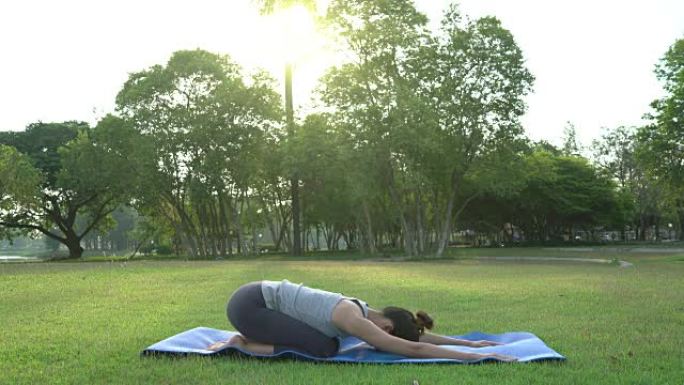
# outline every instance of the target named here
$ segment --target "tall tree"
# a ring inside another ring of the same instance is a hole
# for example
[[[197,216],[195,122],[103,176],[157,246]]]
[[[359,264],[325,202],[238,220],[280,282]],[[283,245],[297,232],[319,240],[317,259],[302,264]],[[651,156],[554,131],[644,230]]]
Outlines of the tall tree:
[[[331,70],[324,81],[323,100],[337,112],[333,117],[335,127],[339,128],[354,152],[358,162],[355,166],[361,173],[356,194],[360,199],[358,218],[366,218],[360,222],[365,243],[370,252],[376,252],[372,222],[373,206],[388,196],[393,203],[395,213],[390,215],[400,223],[403,232],[404,248],[409,255],[417,255],[415,235],[416,230],[409,221],[409,213],[416,211],[402,204],[405,194],[402,177],[414,177],[413,171],[404,168],[398,175],[395,170],[405,164],[404,154],[393,143],[400,138],[407,143],[419,135],[409,128],[416,127],[406,120],[412,110],[416,112],[412,118],[420,116],[419,110],[423,111],[414,91],[420,78],[406,67],[407,60],[415,57],[420,47],[427,42],[426,17],[415,9],[412,2],[403,0],[398,2],[370,1],[333,1],[327,11],[331,26],[342,39],[341,44],[351,52],[354,60]]]
[[[661,186],[667,189],[666,194],[671,199],[678,214],[680,229],[680,239],[684,239],[684,194],[684,148],[684,39],[678,39],[667,51],[656,67],[655,72],[657,77],[663,84],[666,95],[652,103],[653,113],[647,115],[652,123],[640,129],[638,136],[640,144],[639,158],[647,165],[653,176],[662,182]]]
[[[377,1],[334,1],[329,8],[331,21],[352,53],[355,61],[334,69],[327,75],[323,95],[326,102],[336,108],[337,125],[348,130],[354,149],[368,154],[364,170],[380,176],[375,183],[376,188],[389,196],[401,226],[404,248],[407,254],[443,253],[451,235],[455,217],[480,191],[466,185],[476,180],[477,169],[491,168],[492,160],[503,159],[503,153],[510,153],[522,133],[518,119],[525,109],[522,97],[529,91],[533,78],[524,66],[523,57],[512,36],[495,18],[489,17],[465,22],[455,6],[445,13],[441,33],[433,37],[427,29],[427,18],[415,9],[411,0],[393,2]]]
[[[593,141],[593,157],[596,164],[615,178],[620,188],[626,189],[635,178],[640,171],[638,161],[636,157],[636,128],[621,126],[614,129],[606,129],[599,139]]]
[[[621,203],[624,208],[620,214],[625,216],[614,222],[622,222],[623,239],[626,237],[624,225],[628,225],[637,231],[636,237],[643,240],[645,236],[645,228],[651,226],[661,215],[663,192],[658,180],[647,170],[647,164],[642,157],[638,156],[643,150],[637,136],[637,128],[621,126],[613,129],[607,129],[599,139],[593,142],[594,160],[597,166],[613,178],[617,183]]]
[[[163,215],[174,229],[185,250],[194,256],[231,255],[235,243],[241,252],[246,252],[249,246],[246,237],[253,233],[242,225],[257,226],[246,215],[252,202],[253,186],[258,175],[260,162],[265,150],[266,138],[279,129],[281,116],[280,98],[272,89],[273,80],[262,72],[249,76],[228,57],[201,50],[175,52],[166,65],[157,65],[131,75],[117,96],[117,109],[142,135],[154,142],[153,156],[155,167],[148,180],[154,184],[140,200],[146,215]]]
[[[433,79],[445,79],[441,84],[435,81],[438,98],[439,124],[439,132],[445,134],[443,153],[448,161],[444,176],[448,182],[446,207],[437,251],[440,256],[447,244],[451,230],[457,194],[468,177],[469,173],[498,159],[499,170],[505,172],[505,167],[514,164],[509,161],[511,151],[515,152],[523,131],[519,121],[526,108],[523,98],[531,89],[534,78],[524,64],[524,58],[512,35],[496,18],[486,17],[472,21],[464,21],[456,6],[452,6],[446,11],[442,26],[446,39],[440,43],[438,76]],[[468,203],[472,195],[460,201],[461,208]]]
[[[296,256],[302,254],[302,242],[300,221],[301,217],[299,179],[297,169],[289,170],[290,176],[290,190],[292,214],[291,213],[292,225],[292,254]],[[285,101],[286,123],[289,138],[293,140],[295,133],[294,112],[292,91],[293,85],[293,63],[287,62],[285,65]],[[284,10],[298,5],[303,6],[313,12],[316,10],[317,5],[315,0],[255,0],[260,6],[260,10],[262,14],[270,14]]]
[[[314,230],[322,234],[328,249],[336,249],[340,239],[344,236],[348,239],[349,231],[354,231],[356,223],[363,223],[362,229],[368,225],[368,219],[354,216],[360,213],[353,209],[360,203],[352,187],[360,181],[354,177],[358,174],[352,171],[354,167],[349,158],[352,152],[340,133],[331,125],[326,114],[312,114],[307,117],[299,129],[297,137],[289,143],[288,152],[292,154],[302,182],[302,204],[305,233]],[[373,215],[372,221],[379,222],[382,218]],[[370,245],[365,242],[360,245],[365,248]],[[364,241],[368,239],[364,235]]]

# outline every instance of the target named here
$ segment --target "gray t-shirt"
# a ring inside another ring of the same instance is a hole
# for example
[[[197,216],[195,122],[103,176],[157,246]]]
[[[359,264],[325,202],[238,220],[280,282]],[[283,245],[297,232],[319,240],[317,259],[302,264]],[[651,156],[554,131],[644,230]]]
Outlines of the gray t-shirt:
[[[349,299],[358,304],[362,311],[364,317],[368,317],[368,305],[363,301],[340,294],[312,288],[299,284],[294,284],[286,280],[280,282],[274,281],[262,281],[262,292],[267,308],[285,314],[305,323],[330,337],[344,337],[348,335],[335,327],[332,322],[332,314],[335,307],[342,299]]]

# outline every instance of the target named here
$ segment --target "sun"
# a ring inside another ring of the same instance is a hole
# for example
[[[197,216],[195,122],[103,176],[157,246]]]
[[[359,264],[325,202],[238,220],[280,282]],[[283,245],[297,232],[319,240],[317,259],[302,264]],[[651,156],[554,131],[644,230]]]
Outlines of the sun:
[[[267,26],[265,31],[271,43],[269,48],[276,56],[276,60],[285,60],[286,62],[293,63],[312,53],[317,48],[319,35],[316,30],[313,17],[309,10],[303,6],[297,5],[279,11],[271,15],[265,17],[265,22]]]
[[[267,15],[261,15],[253,0],[233,0],[224,2],[210,11],[223,15],[221,24],[204,25],[204,20],[196,19],[190,20],[190,28],[213,31],[203,35],[201,39],[186,41],[179,45],[179,49],[194,45],[211,50],[228,54],[233,60],[249,72],[259,69],[265,70],[280,83],[280,89],[284,89],[284,77],[285,67],[289,62],[293,67],[293,92],[295,106],[306,107],[319,80],[331,67],[338,65],[346,59],[338,47],[338,43],[316,25],[316,17],[321,17],[326,8],[326,1],[317,1],[318,16],[313,14],[304,6],[295,6]]]
[[[270,15],[258,16],[247,29],[251,32],[247,38],[250,42],[245,53],[252,62],[268,71],[278,79],[282,78],[286,64],[291,64],[294,68],[294,90],[296,103],[303,102],[311,92],[327,69],[340,62],[340,54],[334,45],[316,25],[314,16],[305,6],[293,6]]]

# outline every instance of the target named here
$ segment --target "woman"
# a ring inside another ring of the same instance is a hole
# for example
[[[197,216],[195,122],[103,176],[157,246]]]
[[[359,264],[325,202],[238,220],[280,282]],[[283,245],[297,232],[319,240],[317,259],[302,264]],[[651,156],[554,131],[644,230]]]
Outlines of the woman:
[[[383,351],[416,358],[447,358],[468,361],[491,357],[504,361],[516,361],[514,357],[490,353],[480,354],[455,351],[443,348],[435,345],[460,345],[472,347],[494,346],[499,343],[488,341],[468,341],[427,333],[424,329],[432,329],[433,321],[425,312],[419,311],[416,316],[407,310],[395,307],[388,307],[380,311],[370,308],[365,302],[339,294],[311,288],[284,280],[280,282],[272,281],[252,282],[241,287],[233,294],[227,306],[228,319],[240,333],[229,340],[212,344],[208,349],[217,350],[227,345],[238,347],[242,350],[258,354],[273,354],[285,350],[297,350],[316,357],[331,357],[338,353],[339,338],[354,336]]]

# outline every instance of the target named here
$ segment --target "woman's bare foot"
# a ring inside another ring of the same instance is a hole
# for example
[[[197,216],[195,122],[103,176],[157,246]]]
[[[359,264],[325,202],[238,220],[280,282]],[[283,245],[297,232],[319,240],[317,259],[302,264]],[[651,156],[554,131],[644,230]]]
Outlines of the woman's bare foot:
[[[210,345],[205,349],[209,350],[216,351],[228,346],[232,346],[237,347],[244,350],[244,346],[248,343],[242,335],[238,334],[228,340],[220,341],[214,343]]]
[[[272,345],[257,342],[246,339],[243,335],[237,334],[229,341],[230,345],[238,348],[243,351],[257,354],[270,355],[274,353],[274,346]]]
[[[242,349],[244,349],[247,344],[247,341],[245,337],[240,334],[236,334],[229,340],[228,341],[228,345],[236,347]]]
[[[248,340],[243,336],[239,334],[236,334],[228,340],[222,341],[217,342],[207,347],[207,350],[211,350],[216,351],[228,346],[235,347],[243,351],[252,353],[259,354],[269,355],[274,353],[274,346],[272,345],[260,343],[253,341]]]
[[[229,341],[218,341],[206,347],[206,350],[216,351],[221,349],[224,347],[229,345]]]

